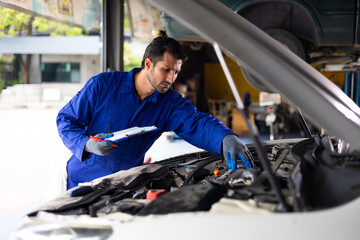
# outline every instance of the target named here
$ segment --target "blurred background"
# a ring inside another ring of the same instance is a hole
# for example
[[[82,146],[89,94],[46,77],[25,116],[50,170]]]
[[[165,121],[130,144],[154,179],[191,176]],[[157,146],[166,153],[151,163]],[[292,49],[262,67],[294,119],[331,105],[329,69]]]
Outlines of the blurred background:
[[[64,146],[58,136],[55,120],[58,112],[84,85],[89,78],[103,71],[128,71],[135,67],[140,67],[143,53],[148,43],[156,36],[167,34],[181,42],[189,58],[182,68],[173,89],[192,102],[200,111],[210,113],[219,119],[241,137],[244,142],[251,141],[247,127],[242,116],[236,107],[234,98],[211,44],[186,28],[164,13],[141,0],[47,0],[0,0],[0,161],[2,165],[0,169],[0,239],[7,239],[26,214],[54,196],[70,153]],[[329,3],[315,1],[289,0],[253,4],[254,0],[219,0],[273,37],[310,64],[342,89],[359,105],[360,101],[360,76],[356,67],[359,54],[355,46],[359,46],[360,38],[355,26],[359,19],[352,1],[333,1]],[[252,122],[258,128],[262,140],[304,136],[294,110],[285,98],[276,93],[269,93],[261,86],[257,89],[248,83],[243,74],[243,68],[229,56],[225,56],[228,65]],[[145,156],[145,160],[156,161],[172,156],[200,150],[180,139],[173,133],[164,133]],[[309,123],[314,132],[318,130]]]
[[[0,239],[9,239],[12,231],[18,226],[26,214],[54,196],[54,190],[57,186],[66,162],[70,155],[69,151],[63,144],[58,136],[55,120],[58,112],[82,87],[89,78],[100,73],[102,49],[100,29],[102,1],[57,1],[59,5],[53,1],[20,1],[0,1],[0,131],[2,136],[0,140],[0,159],[2,166],[0,170],[0,189],[1,194],[0,205]],[[149,41],[132,39],[129,19],[127,10],[123,16],[123,49],[124,53],[123,64],[123,69],[127,71],[135,67],[139,67],[144,49]]]

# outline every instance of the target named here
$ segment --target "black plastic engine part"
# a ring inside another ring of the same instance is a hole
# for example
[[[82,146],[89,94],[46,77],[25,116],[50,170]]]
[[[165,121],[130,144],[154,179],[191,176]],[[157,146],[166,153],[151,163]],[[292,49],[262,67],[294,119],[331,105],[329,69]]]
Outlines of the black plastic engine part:
[[[167,193],[159,197],[144,208],[137,215],[143,216],[151,214],[164,214],[181,212],[200,211],[205,211],[210,210],[212,204],[218,201],[224,195],[225,191],[224,189],[214,186],[210,184],[204,185],[187,185],[182,187],[178,190],[173,192]]]
[[[337,161],[333,161],[330,154],[326,150],[325,148],[319,148],[318,138],[303,141],[298,143],[293,146],[292,151],[293,155],[301,161],[301,172],[303,176],[303,182],[301,192],[301,197],[307,207],[308,210],[321,209],[338,206],[354,199],[360,195],[360,169],[347,167],[342,164],[341,165],[337,165],[341,156],[337,156]],[[347,155],[343,155],[344,159],[346,159]]]

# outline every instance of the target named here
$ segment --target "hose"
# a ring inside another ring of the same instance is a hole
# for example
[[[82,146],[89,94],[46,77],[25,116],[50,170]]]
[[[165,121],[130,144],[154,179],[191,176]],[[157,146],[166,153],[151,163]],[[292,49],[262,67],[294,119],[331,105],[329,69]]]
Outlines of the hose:
[[[204,167],[212,163],[221,159],[222,159],[222,156],[216,155],[213,156],[203,161],[196,166],[196,168],[191,171],[185,179],[183,185],[187,185],[191,179],[195,174],[198,171]]]

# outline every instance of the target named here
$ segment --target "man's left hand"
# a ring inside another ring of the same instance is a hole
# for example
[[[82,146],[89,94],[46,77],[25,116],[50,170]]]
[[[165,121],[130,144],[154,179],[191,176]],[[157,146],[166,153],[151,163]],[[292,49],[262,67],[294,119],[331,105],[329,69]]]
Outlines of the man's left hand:
[[[226,161],[227,161],[228,167],[234,171],[236,170],[237,159],[240,159],[246,169],[255,167],[254,166],[254,161],[251,153],[249,150],[241,141],[237,136],[233,134],[228,134],[230,135],[226,135],[223,139],[222,144],[223,155]]]

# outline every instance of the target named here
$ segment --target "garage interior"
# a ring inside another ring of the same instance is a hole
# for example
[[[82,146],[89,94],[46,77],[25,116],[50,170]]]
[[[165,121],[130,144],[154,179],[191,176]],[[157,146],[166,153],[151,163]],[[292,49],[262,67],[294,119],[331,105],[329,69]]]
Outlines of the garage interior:
[[[295,1],[281,2],[272,1],[253,3],[257,1],[245,1],[241,3],[236,1],[220,1],[226,5],[277,40],[311,65],[340,88],[359,105],[359,80],[357,66],[358,56],[357,43],[358,35],[355,9],[359,8],[350,1],[339,3],[313,3],[309,7]],[[123,65],[122,45],[123,39],[123,20],[119,16],[124,15],[124,11],[129,14],[132,26],[132,33],[133,37],[147,38],[140,32],[142,23],[139,16],[146,16],[147,27],[152,27],[150,38],[158,35],[165,34],[181,41],[189,57],[188,61],[184,64],[173,88],[194,104],[200,111],[210,113],[218,118],[237,134],[247,136],[249,132],[242,116],[236,108],[235,100],[228,83],[211,44],[190,30],[183,26],[174,19],[143,1],[109,1],[104,1],[103,11],[104,23],[102,31],[104,35],[103,69],[109,71],[122,69]],[[260,133],[270,139],[278,139],[295,136],[304,136],[294,110],[289,104],[286,99],[276,94],[258,90],[258,86],[254,87],[244,76],[241,66],[229,57],[225,56],[229,68],[235,81],[242,99],[249,110],[252,122],[256,125]],[[310,126],[312,131],[320,132],[323,130]]]
[[[102,48],[100,54],[100,71],[120,71],[124,69],[124,12],[129,15],[132,26],[132,37],[148,41],[152,38],[164,34],[173,37],[181,42],[189,58],[187,62],[182,66],[182,70],[173,88],[184,97],[190,100],[199,111],[209,113],[216,117],[240,136],[246,144],[252,141],[246,122],[237,107],[236,102],[212,45],[200,37],[145,1],[137,0],[103,0],[101,8],[102,22],[100,30]],[[267,1],[263,4],[258,1],[237,1],[244,3],[238,4],[234,1],[221,0],[223,3],[273,37],[287,48],[292,51],[344,91],[359,107],[360,103],[360,73],[358,67],[360,39],[358,29],[359,2],[345,1],[320,4],[316,1],[307,1],[312,8],[311,15],[300,1]],[[227,65],[237,86],[246,110],[249,114],[251,121],[257,128],[263,141],[306,136],[298,119],[297,112],[284,96],[269,91],[263,86],[257,89],[251,82],[251,78],[238,62],[234,61],[231,57],[224,54]],[[168,154],[179,154],[199,150],[187,145],[179,145],[185,142],[173,133],[165,133],[155,147],[161,148],[166,144],[176,143],[174,151]],[[159,154],[155,148],[144,159],[160,160],[170,156]],[[309,126],[312,132],[323,134],[327,130],[317,128],[309,122]],[[24,208],[15,215],[25,214]],[[320,15],[327,17],[321,20]],[[149,30],[144,33],[143,28]],[[26,211],[30,210],[28,205]]]

